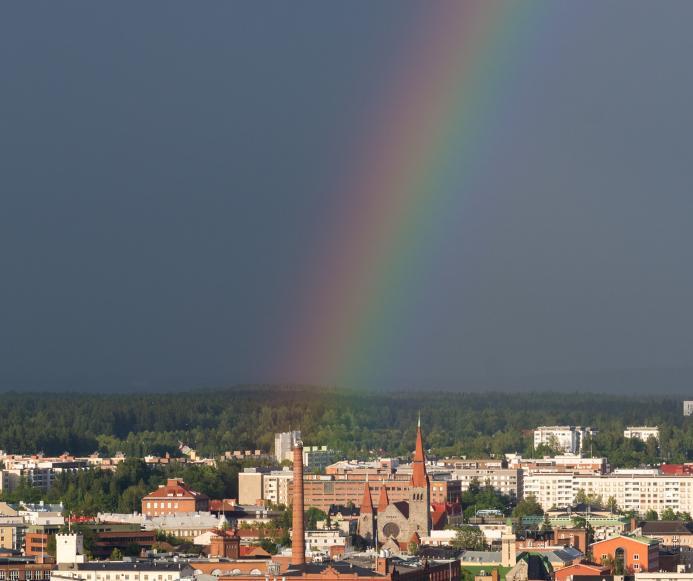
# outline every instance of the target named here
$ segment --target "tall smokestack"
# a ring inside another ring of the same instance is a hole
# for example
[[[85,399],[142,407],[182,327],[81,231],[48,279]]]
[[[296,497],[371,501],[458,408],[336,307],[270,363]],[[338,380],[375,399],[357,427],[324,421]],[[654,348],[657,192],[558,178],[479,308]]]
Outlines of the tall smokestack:
[[[299,440],[294,441],[293,454],[293,523],[292,554],[291,565],[305,565],[305,543],[304,520],[304,498],[303,465],[303,443]]]

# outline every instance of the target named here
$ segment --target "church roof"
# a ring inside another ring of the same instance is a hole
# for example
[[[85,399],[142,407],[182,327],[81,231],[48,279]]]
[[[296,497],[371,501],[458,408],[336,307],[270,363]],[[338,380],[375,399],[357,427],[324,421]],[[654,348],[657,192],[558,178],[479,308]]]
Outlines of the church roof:
[[[394,504],[394,505],[405,518],[409,518],[409,503],[406,501],[400,501],[395,503]]]
[[[366,480],[364,489],[364,493],[360,509],[360,514],[367,513],[373,513],[373,506],[369,483]]]
[[[385,484],[383,483],[380,490],[380,494],[378,506],[378,511],[384,511],[390,503]]]
[[[420,422],[417,428],[416,444],[415,448],[411,481],[411,485],[420,488],[428,487],[428,477],[425,465],[426,460],[424,450]]]

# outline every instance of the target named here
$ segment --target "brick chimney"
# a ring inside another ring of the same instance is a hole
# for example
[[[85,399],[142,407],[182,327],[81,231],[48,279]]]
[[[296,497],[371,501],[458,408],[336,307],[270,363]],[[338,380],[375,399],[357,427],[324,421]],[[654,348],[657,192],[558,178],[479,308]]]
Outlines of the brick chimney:
[[[304,499],[303,466],[303,446],[302,441],[298,440],[294,442],[293,453],[293,512],[292,521],[293,527],[291,565],[301,566],[305,564],[305,543],[304,520]]]

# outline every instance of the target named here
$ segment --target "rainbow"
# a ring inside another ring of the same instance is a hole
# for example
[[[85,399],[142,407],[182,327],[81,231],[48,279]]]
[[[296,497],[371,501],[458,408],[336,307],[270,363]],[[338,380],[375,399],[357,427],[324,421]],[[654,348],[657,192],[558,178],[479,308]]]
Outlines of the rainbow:
[[[488,147],[487,124],[506,95],[502,82],[518,57],[514,50],[532,12],[546,3],[485,0],[422,3],[423,10],[415,24],[416,36],[399,59],[400,66],[382,99],[375,127],[371,127],[361,146],[361,165],[351,181],[336,192],[343,203],[336,211],[322,259],[314,267],[288,339],[288,348],[282,353],[278,373],[284,381],[348,387],[369,387],[369,371],[383,349],[391,348],[394,340],[388,315],[396,311],[396,302],[411,300],[409,289],[416,285],[417,263],[434,233],[438,217],[463,211],[465,188],[472,186],[477,166]]]

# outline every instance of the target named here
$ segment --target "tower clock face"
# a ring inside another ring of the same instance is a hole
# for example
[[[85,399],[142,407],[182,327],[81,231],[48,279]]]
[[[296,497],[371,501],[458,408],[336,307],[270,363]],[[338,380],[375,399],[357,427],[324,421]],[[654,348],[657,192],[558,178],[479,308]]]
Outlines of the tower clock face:
[[[385,537],[392,537],[396,538],[400,533],[400,529],[398,525],[392,522],[386,524],[383,528],[383,533]]]

